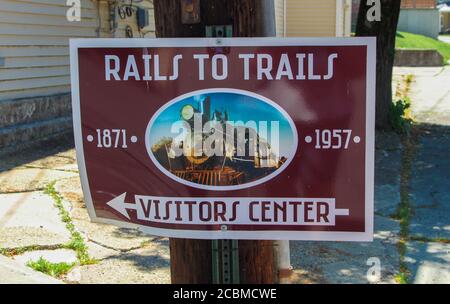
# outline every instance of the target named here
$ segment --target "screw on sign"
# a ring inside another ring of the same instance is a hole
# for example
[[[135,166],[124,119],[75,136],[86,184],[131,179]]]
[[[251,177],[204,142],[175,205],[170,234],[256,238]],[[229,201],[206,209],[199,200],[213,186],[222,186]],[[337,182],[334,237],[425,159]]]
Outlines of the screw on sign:
[[[204,239],[265,239],[367,241],[372,240],[373,218],[374,115],[375,40],[371,38],[313,39],[265,39],[247,40],[224,38],[218,47],[215,39],[165,39],[117,41],[113,40],[77,39],[71,41],[71,62],[74,120],[77,154],[86,203],[92,220],[127,227],[138,227],[144,232],[161,236]]]

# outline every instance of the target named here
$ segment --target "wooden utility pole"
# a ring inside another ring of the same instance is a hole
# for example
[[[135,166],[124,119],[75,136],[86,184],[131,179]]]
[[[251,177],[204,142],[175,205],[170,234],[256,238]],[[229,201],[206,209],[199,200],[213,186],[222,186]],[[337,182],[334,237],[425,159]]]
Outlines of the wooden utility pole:
[[[205,27],[209,25],[232,25],[233,37],[247,37],[264,36],[274,34],[274,16],[270,12],[273,8],[273,1],[266,0],[154,0],[154,5],[156,32],[156,37],[206,37]],[[179,239],[171,238],[170,243],[171,275],[172,283],[212,283],[212,257],[211,253],[212,243],[208,240]],[[273,245],[273,241],[239,241],[239,255],[240,283],[276,283],[276,272]],[[182,24],[182,19],[187,20],[194,20],[189,24]],[[191,16],[181,16],[187,13]],[[182,6],[186,11],[182,13]]]

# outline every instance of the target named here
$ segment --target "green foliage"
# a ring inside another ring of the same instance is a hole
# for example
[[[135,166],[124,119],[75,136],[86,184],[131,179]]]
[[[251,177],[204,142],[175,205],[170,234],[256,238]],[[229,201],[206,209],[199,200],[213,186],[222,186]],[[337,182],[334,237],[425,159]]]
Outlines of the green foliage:
[[[97,261],[89,256],[87,247],[82,236],[76,229],[69,214],[64,207],[62,198],[55,188],[54,189],[55,182],[51,182],[46,188],[44,192],[52,197],[55,202],[55,205],[58,209],[62,220],[66,225],[66,227],[71,235],[71,239],[68,244],[62,246],[65,248],[74,250],[81,265],[87,265],[96,263]]]
[[[68,263],[61,262],[63,263],[52,263],[48,261],[42,257],[41,257],[36,261],[30,261],[27,263],[27,267],[28,266],[35,270],[49,275],[55,277],[59,277],[68,273],[73,266],[75,266],[75,263],[68,264]]]
[[[432,49],[436,50],[443,56],[444,60],[445,65],[450,59],[450,44],[428,37],[422,35],[414,34],[406,32],[397,32],[396,39],[396,48],[403,49]]]
[[[390,120],[392,128],[399,134],[406,134],[410,131],[413,121],[410,115],[410,100],[407,96],[406,98],[395,101],[391,104],[390,115]]]
[[[91,258],[88,253],[88,249],[81,234],[77,232],[76,232],[72,234],[72,237],[69,243],[65,245],[65,248],[74,250],[77,254],[77,257],[81,265],[88,265],[97,263],[97,261],[96,260]]]
[[[396,282],[400,284],[408,284],[408,278],[406,274],[404,273],[400,273],[395,276],[395,278]]]
[[[412,83],[414,79],[414,75],[412,74],[407,74],[405,78],[405,81],[408,86]]]
[[[413,130],[402,137],[403,148],[402,155],[402,163],[400,175],[401,179],[400,184],[400,202],[397,211],[392,217],[400,221],[400,238],[397,244],[400,262],[399,272],[395,278],[398,283],[403,284],[407,284],[411,275],[406,262],[405,259],[407,248],[407,242],[409,239],[409,231],[410,219],[413,213],[413,211],[409,199],[409,187],[414,157],[416,152],[417,140],[417,132]]]
[[[422,236],[412,236],[408,238],[413,241],[424,242],[432,242],[446,244],[450,244],[450,239],[441,237],[433,238]]]
[[[14,256],[22,254],[26,252],[32,251],[43,250],[52,250],[61,249],[65,247],[61,245],[31,245],[29,246],[25,246],[13,248],[0,248],[0,254],[11,257]]]
[[[407,248],[406,247],[406,242],[409,238],[409,226],[411,210],[409,206],[409,201],[402,198],[400,205],[396,213],[393,217],[400,221],[400,239],[397,245],[398,252],[400,257],[400,266],[399,273],[395,276],[396,281],[400,284],[407,284],[410,274],[406,263],[405,262],[405,257]]]
[[[59,193],[55,190],[54,186],[55,182],[51,182],[46,188],[44,192],[52,197],[55,205],[58,209],[61,219],[65,224],[71,236],[70,242],[64,245],[44,246],[27,246],[11,249],[0,249],[0,254],[11,256],[21,254],[28,251],[43,250],[51,250],[63,248],[70,249],[75,251],[80,265],[87,265],[97,263],[97,261],[89,256],[87,247],[82,236],[76,229],[69,214],[64,207],[62,198]],[[52,263],[41,257],[36,261],[29,261],[26,265],[37,271],[39,271],[54,277],[60,277],[68,273],[77,263]]]

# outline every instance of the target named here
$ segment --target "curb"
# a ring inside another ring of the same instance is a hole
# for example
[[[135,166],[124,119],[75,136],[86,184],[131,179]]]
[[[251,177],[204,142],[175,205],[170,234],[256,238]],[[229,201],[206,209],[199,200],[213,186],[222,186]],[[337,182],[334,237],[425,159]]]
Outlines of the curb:
[[[12,259],[0,255],[0,284],[63,284],[63,282],[54,278],[44,274],[36,271],[21,264]]]

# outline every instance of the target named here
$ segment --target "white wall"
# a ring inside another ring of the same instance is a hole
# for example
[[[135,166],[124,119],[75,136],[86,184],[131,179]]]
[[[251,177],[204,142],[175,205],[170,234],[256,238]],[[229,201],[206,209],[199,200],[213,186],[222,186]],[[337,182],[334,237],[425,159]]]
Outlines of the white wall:
[[[130,24],[136,38],[141,35],[137,28],[135,15],[124,20],[120,20],[117,15],[116,29],[110,29],[110,16],[114,16],[114,7],[109,7],[108,2],[104,0],[100,1],[82,0],[81,22],[69,22],[66,18],[67,7],[66,0],[0,0],[0,100],[49,95],[59,93],[66,93],[70,91],[69,55],[68,43],[70,38],[83,37],[87,38],[104,37],[125,37],[124,31],[126,24]],[[150,26],[143,29],[142,34],[146,33],[145,37],[154,36],[153,10],[149,1],[141,3],[150,9]]]
[[[291,36],[295,37],[310,36],[324,36],[328,37],[341,36],[350,36],[351,32],[351,0],[322,0],[318,1],[304,0],[275,0],[276,28],[277,36]]]
[[[439,11],[436,9],[401,9],[399,19],[398,26],[398,30],[423,35],[437,39],[439,32],[440,25],[439,16]]]

